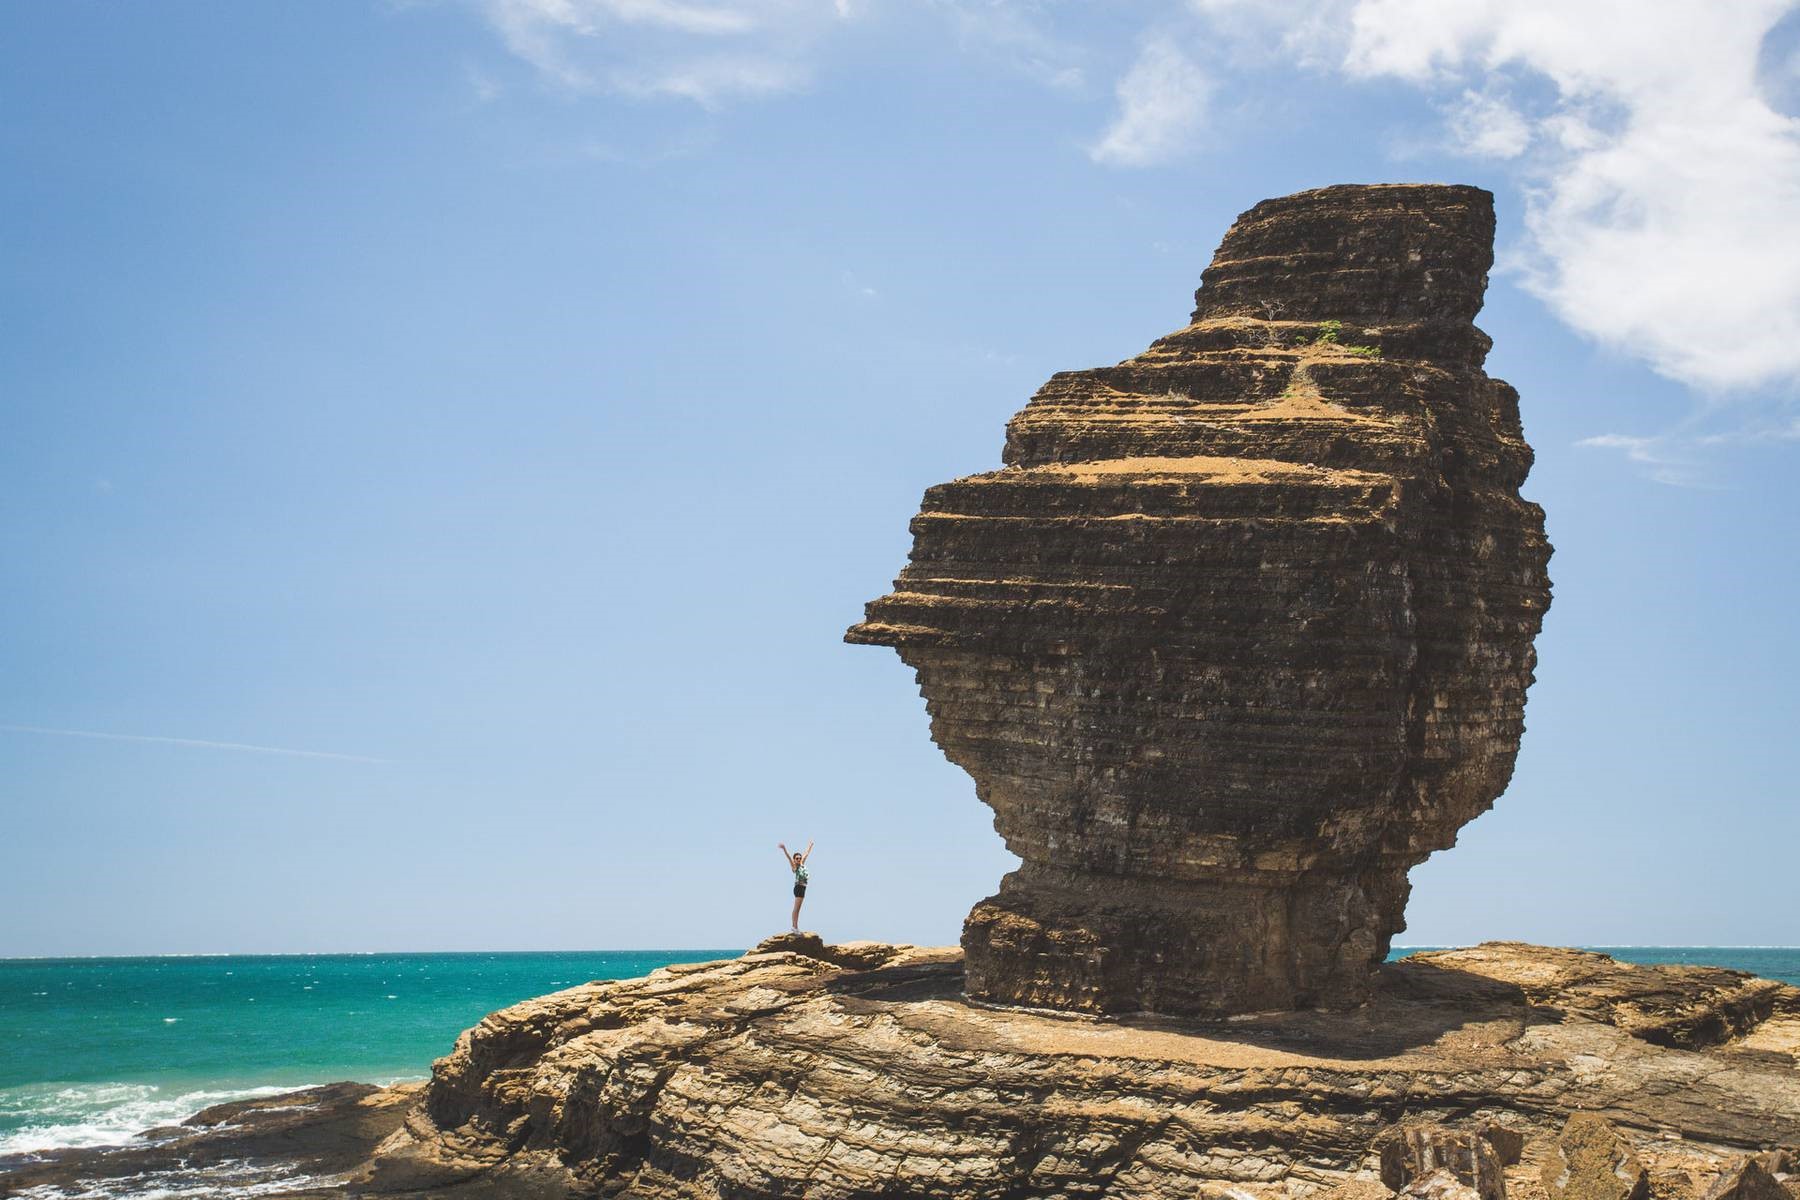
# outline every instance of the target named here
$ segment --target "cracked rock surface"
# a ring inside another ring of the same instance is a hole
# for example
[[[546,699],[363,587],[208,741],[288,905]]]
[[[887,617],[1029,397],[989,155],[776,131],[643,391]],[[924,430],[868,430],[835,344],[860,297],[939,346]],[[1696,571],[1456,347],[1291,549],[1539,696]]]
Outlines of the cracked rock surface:
[[[1210,1197],[1245,1200],[1380,1189],[1381,1134],[1402,1121],[1462,1127],[1521,1152],[1505,1172],[1514,1199],[1541,1200],[1570,1182],[1546,1166],[1572,1113],[1604,1115],[1659,1197],[1699,1197],[1753,1153],[1800,1143],[1800,990],[1720,969],[1624,966],[1597,954],[1500,943],[1417,956],[1376,970],[1368,1004],[1350,1012],[1274,1012],[1223,1019],[1105,1018],[990,1008],[965,997],[958,951],[862,943],[839,946],[789,936],[734,960],[666,967],[642,979],[580,986],[491,1014],[438,1063],[423,1098],[358,1180],[360,1190],[409,1196],[860,1197]],[[1670,1029],[1731,1031],[1720,1037],[1664,1037]]]

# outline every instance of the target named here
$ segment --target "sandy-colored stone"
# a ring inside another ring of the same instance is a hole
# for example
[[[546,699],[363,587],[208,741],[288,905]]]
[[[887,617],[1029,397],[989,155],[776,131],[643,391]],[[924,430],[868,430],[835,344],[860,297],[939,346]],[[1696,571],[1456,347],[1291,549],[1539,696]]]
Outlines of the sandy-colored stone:
[[[1403,1187],[1398,1194],[1406,1200],[1483,1200],[1481,1194],[1454,1171],[1444,1168],[1436,1168],[1414,1179]]]
[[[1504,1164],[1500,1154],[1480,1129],[1457,1129],[1434,1123],[1414,1122],[1395,1126],[1383,1132],[1373,1144],[1380,1161],[1382,1183],[1395,1190],[1405,1192],[1409,1186],[1436,1172],[1447,1171],[1482,1200],[1505,1200]]]
[[[1712,1178],[1755,1151],[1800,1141],[1800,1063],[1727,1043],[1692,1050],[1647,1040],[1640,1014],[1728,1005],[1737,991],[1675,969],[1622,966],[1595,954],[1507,944],[1417,956],[1377,970],[1369,1004],[1354,1011],[1273,1012],[1229,1019],[1096,1018],[984,1006],[965,998],[959,952],[900,946],[858,948],[876,967],[845,966],[842,948],[826,946],[815,956],[765,947],[739,959],[659,971],[641,980],[588,984],[494,1013],[462,1037],[401,1129],[384,1146],[359,1185],[368,1191],[450,1197],[613,1194],[689,1200],[895,1196],[971,1200],[1213,1196],[1221,1200],[1303,1198],[1369,1177],[1377,1134],[1397,1123],[1432,1122],[1474,1134],[1496,1122],[1525,1137],[1525,1162],[1506,1178],[1509,1200],[1644,1200],[1630,1187],[1591,1187],[1590,1159],[1612,1171],[1612,1143],[1557,1136],[1572,1112],[1605,1113],[1625,1148],[1668,1174]],[[1578,989],[1604,975],[1612,1005],[1588,1004]],[[1777,1009],[1800,1011],[1800,990],[1776,988]],[[1570,1183],[1544,1161],[1573,1154]]]
[[[1351,1179],[1315,1194],[1312,1200],[1393,1200],[1395,1192],[1378,1179],[1358,1178]]]
[[[1789,1147],[1774,1147],[1755,1156],[1757,1162],[1767,1171],[1781,1180],[1789,1176],[1800,1176],[1800,1150]],[[1796,1047],[1791,1053],[1800,1062],[1800,1047]],[[1754,1038],[1747,1036],[1744,1040],[1745,1045],[1750,1044]]]
[[[1474,1130],[1493,1147],[1503,1167],[1511,1167],[1521,1161],[1526,1137],[1524,1130],[1492,1120],[1478,1123]]]
[[[1649,1200],[1651,1178],[1630,1144],[1606,1119],[1589,1111],[1572,1114],[1540,1172],[1541,1181],[1553,1200]]]
[[[1761,1156],[1751,1156],[1720,1175],[1705,1194],[1704,1200],[1790,1200],[1789,1192],[1760,1161]]]

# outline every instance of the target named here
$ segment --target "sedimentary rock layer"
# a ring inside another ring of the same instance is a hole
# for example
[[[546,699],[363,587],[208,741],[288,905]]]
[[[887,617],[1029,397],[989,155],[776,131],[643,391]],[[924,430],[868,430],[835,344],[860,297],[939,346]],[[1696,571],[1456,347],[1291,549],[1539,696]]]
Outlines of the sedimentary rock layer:
[[[1009,424],[1003,469],[930,488],[913,523],[914,549],[891,594],[872,602],[848,641],[893,646],[917,673],[938,745],[970,774],[1021,867],[969,915],[963,939],[971,995],[1015,1004],[1107,1012],[1222,1013],[1357,1002],[1403,920],[1408,871],[1493,803],[1511,777],[1548,589],[1542,511],[1517,494],[1530,464],[1514,391],[1481,371],[1489,340],[1473,326],[1491,261],[1492,197],[1469,186],[1359,186],[1322,189],[1260,204],[1235,223],[1203,277],[1191,323],[1119,366],[1056,374]]]
[[[1511,1200],[1548,1200],[1540,1180],[1571,1112],[1604,1113],[1648,1172],[1657,1200],[1697,1200],[1753,1152],[1800,1141],[1800,990],[1723,969],[1628,967],[1596,954],[1504,944],[1422,955],[1378,969],[1368,1005],[1353,1012],[1285,1012],[1207,1022],[1150,1017],[1098,1019],[978,1005],[965,998],[959,952],[866,944],[834,947],[805,936],[773,939],[742,959],[668,967],[640,980],[587,984],[489,1015],[437,1064],[425,1096],[357,1184],[375,1193],[445,1197],[623,1195],[659,1200],[894,1197],[1012,1200],[1093,1197],[1301,1198],[1408,1166],[1392,1147],[1397,1122],[1448,1123],[1438,1157],[1456,1167],[1445,1138],[1463,1129],[1500,1148]]]

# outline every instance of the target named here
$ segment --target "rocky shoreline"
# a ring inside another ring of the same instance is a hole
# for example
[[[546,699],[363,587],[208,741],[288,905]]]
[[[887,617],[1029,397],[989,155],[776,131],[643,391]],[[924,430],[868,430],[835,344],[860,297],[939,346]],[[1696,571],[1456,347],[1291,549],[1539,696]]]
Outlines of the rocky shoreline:
[[[1220,1200],[1408,1195],[1493,1200],[1787,1200],[1800,1194],[1792,1150],[1800,1149],[1800,989],[1720,968],[1628,966],[1589,952],[1501,943],[1422,954],[1380,968],[1368,1003],[1342,1011],[1270,1012],[1209,1021],[1144,1015],[1092,1017],[981,1005],[964,997],[959,951],[862,943],[833,946],[808,935],[772,939],[741,958],[665,968],[640,979],[586,984],[498,1011],[465,1033],[426,1084],[379,1089],[349,1083],[216,1108],[126,1148],[60,1152],[0,1174],[0,1196],[127,1196],[157,1175],[253,1181],[258,1196],[528,1197],[1215,1197]]]
[[[296,1200],[343,1195],[353,1173],[362,1169],[377,1146],[398,1129],[407,1109],[419,1099],[425,1084],[408,1083],[382,1088],[360,1083],[342,1082],[209,1107],[179,1125],[146,1130],[127,1145],[37,1152],[0,1158],[0,1198],[26,1196],[48,1200],[215,1195],[265,1196]]]

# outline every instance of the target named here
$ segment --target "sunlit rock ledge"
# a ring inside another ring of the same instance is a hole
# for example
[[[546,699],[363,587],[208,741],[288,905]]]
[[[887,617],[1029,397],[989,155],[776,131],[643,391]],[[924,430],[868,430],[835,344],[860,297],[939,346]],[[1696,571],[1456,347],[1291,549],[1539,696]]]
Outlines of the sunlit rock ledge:
[[[1800,989],[1719,968],[1629,966],[1595,953],[1504,943],[1420,954],[1378,969],[1368,1003],[1343,1011],[1284,1011],[1205,1020],[1144,1016],[1091,1017],[989,1006],[965,999],[960,951],[863,943],[829,946],[810,934],[771,939],[739,959],[668,967],[638,980],[586,984],[498,1011],[461,1036],[407,1117],[353,1184],[370,1194],[447,1196],[842,1197],[1304,1197],[1346,1187],[1369,1199],[1405,1186],[1415,1195],[1511,1195],[1566,1200],[1757,1196],[1757,1185],[1792,1188],[1792,1161],[1775,1150],[1800,1146]]]

